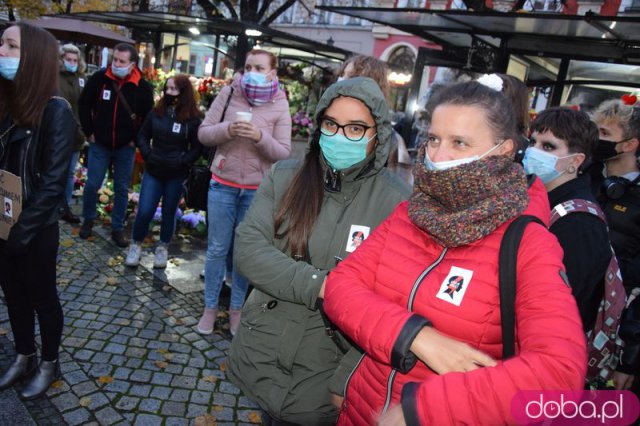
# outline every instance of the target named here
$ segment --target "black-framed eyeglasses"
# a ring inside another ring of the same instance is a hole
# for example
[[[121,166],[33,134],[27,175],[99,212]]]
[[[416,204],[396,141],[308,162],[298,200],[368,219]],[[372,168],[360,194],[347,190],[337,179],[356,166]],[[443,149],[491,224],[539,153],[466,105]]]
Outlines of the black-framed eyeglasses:
[[[351,123],[343,125],[340,125],[331,119],[327,118],[322,118],[320,125],[320,129],[321,133],[327,136],[334,136],[341,128],[344,135],[349,141],[357,142],[363,139],[367,131],[376,126],[368,126],[360,124]]]

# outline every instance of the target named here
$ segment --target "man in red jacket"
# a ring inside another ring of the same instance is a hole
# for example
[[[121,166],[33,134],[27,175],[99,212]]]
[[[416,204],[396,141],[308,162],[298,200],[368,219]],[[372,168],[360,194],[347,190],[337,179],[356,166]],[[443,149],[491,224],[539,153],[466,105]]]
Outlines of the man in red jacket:
[[[97,192],[101,186],[108,168],[113,164],[113,174],[115,198],[112,213],[112,238],[119,247],[128,247],[128,242],[124,235],[124,225],[128,196],[128,188],[130,183],[135,157],[135,137],[142,122],[153,106],[153,87],[142,78],[142,74],[135,64],[139,58],[133,45],[122,43],[115,46],[112,64],[106,69],[100,70],[93,74],[86,84],[79,100],[80,119],[83,131],[90,143],[88,159],[88,174],[83,197],[83,214],[84,220],[79,234],[84,240],[90,236],[96,215]]]

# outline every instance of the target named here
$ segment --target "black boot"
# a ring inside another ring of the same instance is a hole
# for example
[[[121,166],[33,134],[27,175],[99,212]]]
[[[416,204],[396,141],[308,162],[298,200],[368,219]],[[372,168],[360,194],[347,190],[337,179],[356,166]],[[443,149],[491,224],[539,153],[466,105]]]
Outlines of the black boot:
[[[37,360],[36,353],[29,355],[18,354],[15,360],[0,379],[0,390],[3,390],[13,385],[14,383],[23,378],[32,375],[37,370]]]
[[[25,400],[30,400],[35,399],[43,395],[48,389],[50,385],[60,377],[60,369],[58,360],[52,361],[46,361],[42,360],[36,374],[31,381],[27,384],[23,390],[18,393],[20,397]]]
[[[61,219],[71,224],[78,224],[81,222],[80,218],[76,215],[74,215],[69,206],[65,203],[63,209],[63,214],[61,218]]]
[[[86,239],[92,235],[92,230],[94,223],[94,221],[85,219],[80,229],[79,234],[80,238],[85,239]]]
[[[118,247],[125,248],[129,246],[129,242],[126,238],[124,234],[124,231],[112,231],[111,237]]]

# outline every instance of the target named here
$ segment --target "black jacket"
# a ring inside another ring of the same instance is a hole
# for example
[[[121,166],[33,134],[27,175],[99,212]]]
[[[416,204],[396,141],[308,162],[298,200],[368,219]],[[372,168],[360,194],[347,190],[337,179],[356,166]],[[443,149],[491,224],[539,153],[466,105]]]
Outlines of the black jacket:
[[[600,204],[607,217],[611,231],[611,241],[619,261],[624,284],[628,293],[632,287],[640,286],[640,185],[635,185],[627,188],[626,192],[621,198],[614,200],[607,198],[606,195],[599,197]]]
[[[592,176],[594,183],[592,187],[595,191],[597,199],[606,216],[609,225],[611,242],[619,262],[624,284],[628,295],[634,287],[640,286],[640,183],[628,185],[622,197],[617,199],[610,199],[602,190],[602,183],[604,179],[601,170],[592,166],[596,171]]]
[[[135,141],[138,129],[153,106],[153,87],[143,79],[139,70],[136,67],[124,81],[113,77],[109,68],[95,72],[86,83],[79,100],[80,122],[85,135],[89,136],[94,135],[96,143],[115,150]],[[122,84],[120,90],[135,116],[133,120],[120,99],[115,88],[117,84]]]
[[[577,212],[565,216],[559,219],[550,227],[550,231],[556,236],[564,252],[563,262],[577,303],[585,332],[593,329],[599,305],[602,299],[604,291],[604,276],[611,258],[609,238],[607,227],[604,222],[594,215],[589,213]],[[597,202],[591,191],[589,175],[582,175],[563,184],[548,193],[551,209],[563,202],[574,199],[582,199]]]
[[[197,159],[201,152],[202,146],[199,142],[197,136],[198,128],[201,122],[198,117],[185,123],[180,123],[176,121],[173,109],[168,109],[166,114],[161,117],[153,111],[148,114],[137,137],[137,144],[144,159],[146,171],[158,179],[186,178],[191,164]]]
[[[77,131],[77,124],[69,104],[62,98],[52,98],[45,109],[40,127],[35,128],[25,127],[16,127],[10,132],[5,154],[0,160],[0,168],[22,177],[23,195],[22,212],[17,222],[11,229],[4,252],[12,256],[26,253],[29,244],[39,231],[56,222],[59,217],[59,209],[63,201],[67,179],[70,158]],[[0,125],[0,133],[9,126],[8,120]]]

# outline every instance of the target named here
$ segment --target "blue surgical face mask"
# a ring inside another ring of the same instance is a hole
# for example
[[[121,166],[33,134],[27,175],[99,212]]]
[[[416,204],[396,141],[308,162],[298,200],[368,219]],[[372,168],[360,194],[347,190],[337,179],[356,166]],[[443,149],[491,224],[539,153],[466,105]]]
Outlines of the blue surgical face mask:
[[[558,160],[570,157],[577,154],[573,154],[562,157],[558,157],[554,155],[532,147],[526,150],[523,161],[524,170],[526,174],[534,174],[540,178],[544,184],[548,184],[561,176],[564,172],[560,172],[556,170],[556,165]]]
[[[245,72],[243,75],[242,79],[245,84],[262,85],[263,85],[267,84],[266,77],[266,75],[261,73],[255,72]]]
[[[322,153],[328,164],[335,170],[344,170],[364,160],[367,156],[366,152],[369,141],[375,137],[375,133],[371,138],[364,138],[356,142],[350,140],[340,132],[332,136],[328,136],[321,133],[319,141]]]
[[[0,57],[0,76],[8,80],[14,80],[18,70],[20,63],[20,58],[12,57]]]
[[[428,147],[425,151],[424,163],[427,170],[444,170],[448,169],[473,162],[479,160],[483,158],[496,149],[504,142],[504,140],[490,149],[482,155],[475,155],[470,157],[454,160],[445,161],[439,162],[433,162],[430,158],[428,154]]]
[[[77,72],[78,68],[78,64],[72,64],[66,61],[63,61],[66,71],[73,73]]]
[[[122,79],[128,76],[130,72],[131,68],[131,66],[130,65],[125,67],[116,67],[113,63],[111,66],[112,69],[112,73],[117,77]]]

